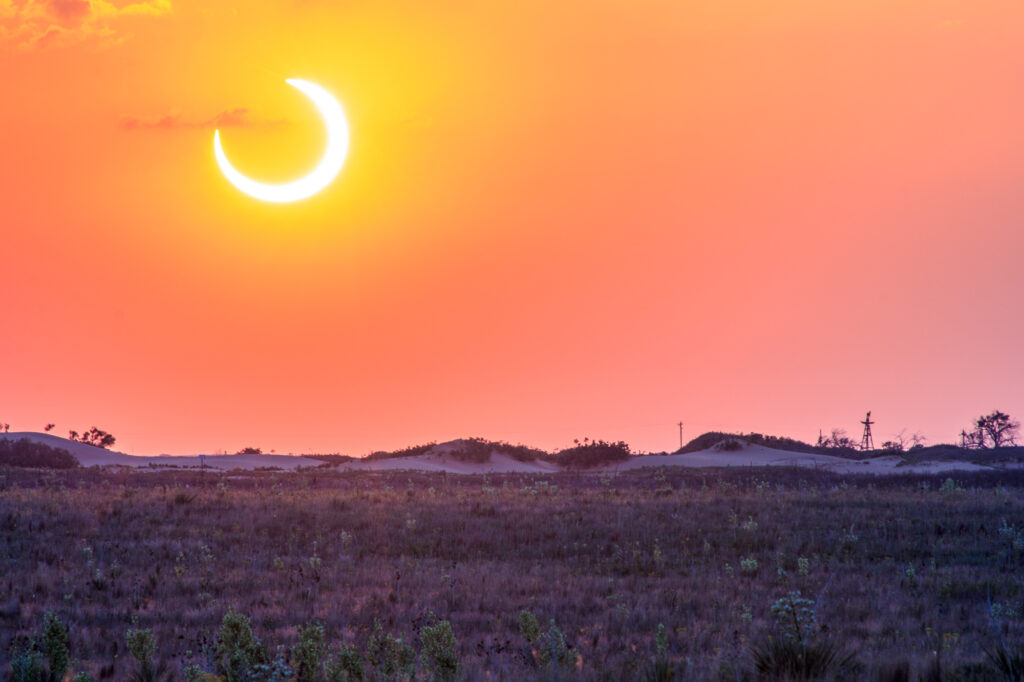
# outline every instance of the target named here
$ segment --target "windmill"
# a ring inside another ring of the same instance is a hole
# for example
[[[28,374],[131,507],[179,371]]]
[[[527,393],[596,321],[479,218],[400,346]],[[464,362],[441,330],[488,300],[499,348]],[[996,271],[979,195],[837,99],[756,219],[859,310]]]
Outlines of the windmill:
[[[864,430],[860,446],[861,451],[873,450],[874,446],[873,437],[871,431],[871,425],[874,423],[871,419],[871,412],[868,410],[865,420],[861,422],[864,426]]]

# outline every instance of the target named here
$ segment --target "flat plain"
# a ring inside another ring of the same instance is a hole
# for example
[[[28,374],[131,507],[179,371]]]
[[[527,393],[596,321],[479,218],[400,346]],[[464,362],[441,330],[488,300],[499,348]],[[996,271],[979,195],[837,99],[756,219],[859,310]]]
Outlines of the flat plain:
[[[365,679],[428,679],[442,676],[423,645],[424,626],[449,621],[458,679],[703,680],[757,679],[758,657],[787,636],[784,606],[810,603],[804,637],[834,647],[846,664],[827,668],[821,679],[1003,679],[990,654],[1024,639],[1024,473],[1019,470],[873,476],[789,468],[688,469],[673,467],[622,472],[471,476],[415,472],[157,472],[142,474],[86,469],[55,471],[5,469],[0,480],[0,622],[8,671],[15,644],[42,628],[46,612],[55,613],[68,629],[72,669],[99,679],[128,679],[139,667],[125,647],[128,629],[152,631],[158,661],[173,679],[227,679],[218,634],[228,611],[246,616],[267,655],[292,662],[300,625],[322,625],[324,659],[341,646],[362,660]],[[379,654],[382,638],[410,647],[415,658],[392,670]],[[522,628],[532,615],[541,635]]]

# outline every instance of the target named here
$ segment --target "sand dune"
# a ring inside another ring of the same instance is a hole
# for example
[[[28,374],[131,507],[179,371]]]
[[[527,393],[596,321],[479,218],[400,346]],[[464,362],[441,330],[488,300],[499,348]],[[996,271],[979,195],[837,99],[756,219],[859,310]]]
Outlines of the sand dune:
[[[665,466],[696,468],[790,466],[849,473],[893,474],[898,473],[936,473],[989,470],[991,466],[961,461],[935,461],[901,465],[901,457],[889,456],[861,460],[772,449],[757,445],[745,444],[739,451],[718,451],[713,448],[690,453],[637,456],[615,465],[589,470],[610,473]],[[461,461],[454,456],[463,441],[457,440],[437,445],[422,455],[411,457],[346,461],[331,469],[342,471],[396,471],[443,472],[456,474],[521,473],[549,474],[561,471],[559,465],[539,460],[523,462],[498,452],[492,452],[489,461],[482,463]],[[175,456],[137,456],[111,451],[48,434],[22,432],[0,434],[0,438],[14,440],[25,438],[51,446],[68,450],[82,466],[125,467],[151,471],[172,468],[199,468],[202,462],[199,455]],[[205,466],[217,470],[276,468],[284,470],[323,466],[325,462],[307,457],[284,455],[204,455]]]
[[[417,457],[412,457],[345,462],[338,469],[348,471],[383,471],[388,470],[433,471],[457,474],[516,473],[555,473],[561,471],[561,467],[553,463],[540,461],[522,462],[500,453],[492,453],[488,462],[481,463],[460,461],[448,455],[428,453]]]
[[[658,466],[711,467],[743,467],[792,466],[833,471],[839,473],[869,473],[878,474],[901,473],[933,473],[957,470],[966,471],[988,470],[992,468],[970,462],[942,461],[899,465],[903,460],[896,456],[889,456],[860,460],[810,453],[802,453],[773,449],[751,444],[745,444],[741,450],[731,451],[718,451],[713,448],[685,454],[655,455],[636,457],[610,468],[621,471]]]
[[[129,455],[70,440],[50,434],[28,432],[0,434],[0,438],[14,440],[24,438],[53,447],[67,450],[85,467],[95,466],[106,467],[116,466],[151,469],[158,468],[200,468],[202,461],[199,455],[174,456],[170,455],[146,456]],[[291,470],[301,467],[311,467],[323,465],[321,461],[304,457],[284,455],[204,455],[206,467],[222,470],[243,469],[255,469],[265,467],[274,467]]]

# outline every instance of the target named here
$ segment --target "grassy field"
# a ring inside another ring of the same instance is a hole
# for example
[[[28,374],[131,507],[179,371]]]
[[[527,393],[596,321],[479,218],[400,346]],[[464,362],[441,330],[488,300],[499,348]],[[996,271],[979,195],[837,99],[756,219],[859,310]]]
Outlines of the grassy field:
[[[4,674],[15,680],[30,658],[43,673],[56,621],[67,628],[68,670],[98,679],[345,679],[362,671],[365,679],[735,680],[779,677],[786,666],[806,673],[822,657],[819,679],[1013,679],[992,660],[1024,638],[1024,472],[872,478],[790,469],[652,470],[614,477],[597,474],[458,476],[393,473],[107,473],[96,470],[40,471],[0,470],[0,626]]]

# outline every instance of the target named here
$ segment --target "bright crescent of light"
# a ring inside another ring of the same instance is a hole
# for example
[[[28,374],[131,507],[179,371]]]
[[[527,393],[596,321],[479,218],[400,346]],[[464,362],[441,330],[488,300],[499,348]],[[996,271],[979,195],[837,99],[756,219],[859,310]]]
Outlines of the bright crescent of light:
[[[337,176],[345,161],[349,143],[349,133],[347,120],[339,103],[328,91],[311,82],[288,78],[287,83],[301,91],[312,100],[324,120],[327,130],[327,146],[319,163],[308,175],[290,182],[281,184],[267,184],[250,179],[235,169],[226,156],[220,143],[219,130],[214,131],[214,149],[217,162],[224,175],[237,189],[250,196],[264,201],[282,203],[296,201],[309,197],[323,189]]]

